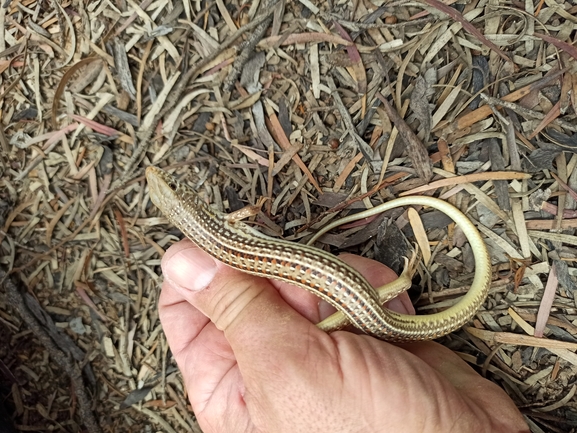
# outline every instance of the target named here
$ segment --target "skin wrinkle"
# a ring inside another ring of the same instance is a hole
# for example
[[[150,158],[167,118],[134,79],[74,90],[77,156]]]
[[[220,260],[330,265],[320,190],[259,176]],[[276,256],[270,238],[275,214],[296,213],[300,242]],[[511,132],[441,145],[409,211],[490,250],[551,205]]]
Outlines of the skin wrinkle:
[[[414,401],[418,402],[422,400],[423,396],[429,393],[439,396],[440,394],[436,389],[441,388],[445,388],[448,384],[444,378],[439,373],[433,369],[427,368],[419,368],[421,361],[414,355],[401,348],[391,346],[391,353],[389,361],[385,368],[386,377],[394,379],[393,386],[404,388],[397,393],[403,396],[403,401],[408,403]],[[445,417],[450,417],[453,411],[451,405],[436,399],[434,403],[436,408],[430,411],[433,415],[434,419],[420,420],[425,425],[421,426],[426,429],[426,425],[439,426],[443,424],[442,421]],[[407,365],[416,364],[413,375],[398,382],[398,377],[404,377],[402,373],[406,369]],[[416,388],[411,385],[416,382],[422,384],[420,388]],[[439,432],[435,427],[432,432]],[[413,417],[413,423],[418,418]],[[393,418],[390,422],[396,422]]]
[[[194,341],[202,330],[200,329],[198,333],[187,335],[186,344],[182,345],[182,346],[179,350],[173,351],[173,355],[177,356],[179,355],[187,349],[188,345]],[[182,302],[170,304],[172,305],[171,306],[179,304],[187,304],[187,302],[185,301],[180,301]],[[170,319],[164,319],[167,320],[176,321],[179,319],[175,317],[171,317]]]
[[[380,363],[375,349],[372,345],[367,345],[365,340],[368,336],[362,336],[361,338],[353,340],[349,338],[349,343],[353,343],[356,347],[352,350],[364,350],[367,355],[364,362],[360,365],[364,371],[363,376],[370,375],[371,371],[370,364]],[[374,388],[369,385],[368,387],[364,387],[364,392],[362,392],[362,396],[361,407],[369,405],[373,406],[374,398]],[[375,416],[375,411],[371,411],[370,418],[366,413],[362,412],[363,418],[363,422],[367,428],[371,430],[364,430],[365,431],[375,431],[376,425],[378,422]],[[354,365],[359,366],[358,362]],[[364,431],[361,428],[359,431]]]
[[[251,292],[251,298],[247,300],[242,301],[243,306],[238,313],[228,320],[228,325],[224,325],[219,321],[217,328],[226,333],[229,329],[237,323],[242,323],[246,320],[246,316],[261,317],[267,316],[271,313],[282,319],[283,322],[288,323],[294,321],[294,316],[293,312],[281,310],[278,304],[266,303],[266,306],[260,307],[264,303],[260,301],[262,296],[268,296],[267,291],[264,286],[255,284],[255,280],[260,280],[259,278],[245,274],[241,274],[241,284],[250,289],[244,290],[242,294],[246,294],[247,292]],[[219,300],[215,297],[210,301],[216,306],[214,309],[216,316],[220,318],[229,314],[228,308],[231,303],[235,302],[233,297],[229,298],[224,297]],[[225,277],[224,282],[224,291],[228,292],[239,292],[238,288],[239,284],[231,284]],[[261,288],[258,293],[254,293],[254,286]],[[267,283],[274,287],[271,280],[265,279]],[[233,269],[225,265],[221,265],[227,269]],[[217,307],[222,307],[222,313]],[[234,286],[228,290],[229,285]],[[241,302],[236,303],[241,304]]]
[[[463,426],[461,421],[465,415],[464,411],[461,411],[450,427],[448,431],[448,433],[454,432],[457,433],[461,431],[463,431],[464,426]],[[471,409],[475,408],[471,408],[469,403],[467,400],[469,399],[464,399],[466,402],[467,407],[468,405]],[[478,421],[477,419],[477,424],[479,425],[483,424]],[[464,421],[468,424],[470,424],[470,421]],[[467,424],[466,428],[470,427]]]
[[[459,425],[459,420],[465,415],[470,416],[471,414],[465,410],[470,407],[470,402],[468,396],[464,395],[459,401],[460,405],[456,407],[449,401],[447,401],[447,393],[442,393],[442,400],[436,399],[436,403],[437,409],[433,411],[436,417],[435,425],[443,425],[448,420],[454,419],[456,413],[456,418],[452,425],[457,427],[457,432],[464,431],[469,431],[463,429],[463,425]],[[433,373],[435,377],[435,381],[439,383],[442,388],[450,387],[451,385],[437,370],[433,369]],[[434,390],[431,382],[426,382],[432,380],[430,376],[426,376],[422,375],[420,379],[429,387]],[[454,427],[450,427],[448,431],[451,432]]]
[[[325,366],[325,370],[329,368],[335,371],[341,379],[341,383],[347,383],[344,379],[344,373],[341,367],[342,365],[342,359],[339,341],[343,341],[342,337],[343,333],[339,331],[329,335],[322,333],[320,338],[313,336],[307,331],[307,348],[306,352],[308,357],[312,356],[312,362],[316,357],[316,353],[320,351],[328,353],[328,362]],[[345,387],[341,387],[338,398],[333,395],[334,398],[344,401],[347,393]],[[333,429],[328,429],[327,426],[319,426],[318,432],[330,431]],[[366,427],[362,427],[359,431],[367,432]],[[357,425],[360,420],[357,417],[354,421]],[[312,330],[316,330],[316,328],[308,328]],[[337,427],[343,428],[343,425]],[[356,410],[354,414],[358,414]],[[364,423],[367,425],[366,420]],[[313,426],[311,423],[311,429]]]
[[[249,381],[249,385],[245,389],[245,393],[243,396],[243,401],[252,421],[254,428],[258,431],[266,431],[267,417],[270,412],[270,408],[266,407],[262,402],[267,402],[268,400],[267,394],[265,390],[258,386],[249,386],[253,383]],[[239,368],[240,375],[244,377],[242,365],[240,363]],[[266,372],[270,374],[272,369]]]
[[[216,406],[218,415],[216,416],[206,416],[206,420],[215,419],[218,421],[216,425],[211,425],[211,430],[207,429],[205,425],[202,426],[204,431],[214,431],[223,432],[228,431],[226,428],[228,417],[235,415],[230,413],[231,408],[234,408],[236,403],[242,402],[242,404],[246,409],[246,403],[242,395],[243,383],[240,379],[238,370],[231,366],[223,376],[221,380],[217,382],[216,387],[217,391],[211,394],[210,398],[206,400],[209,403],[213,401],[216,403],[211,406],[207,404],[203,409],[194,411],[197,418],[202,418],[206,412],[214,412]],[[229,379],[229,375],[233,376],[239,385],[239,388],[228,388],[223,384]],[[251,425],[246,425],[243,431],[248,432],[253,432]],[[225,394],[224,399],[220,391],[224,387]],[[188,388],[192,390],[195,389],[193,384]],[[238,426],[235,426],[235,433],[237,430]]]
[[[499,416],[492,416],[493,414],[489,413],[477,404],[470,400],[469,399],[471,409],[478,413],[482,413],[487,420],[487,424],[489,425],[487,432],[490,433],[494,431],[502,431],[503,425],[507,425],[506,420],[510,422],[510,413],[500,413]],[[522,432],[529,433],[529,430],[523,430]],[[496,387],[498,386],[494,384],[490,384]],[[518,431],[521,432],[521,430]]]
[[[458,411],[458,419],[463,415],[463,411],[458,408],[451,405],[451,402],[447,401],[447,393],[437,393],[437,399],[435,399],[435,409],[430,412],[434,415],[434,420],[431,424],[428,419],[426,424],[430,424],[437,426],[444,425],[447,419],[452,419],[454,413]],[[439,383],[441,388],[446,388],[447,386],[446,380],[439,376],[437,371],[433,370],[432,375],[427,377],[427,376],[420,374],[419,380],[424,381],[423,383],[434,392],[435,386],[431,383],[434,379],[435,383]],[[465,397],[463,395],[459,403],[461,406]],[[428,429],[433,433],[437,430]],[[452,426],[451,428],[448,432],[452,431]],[[456,420],[455,422],[452,424],[456,424]]]
[[[340,344],[338,343],[342,341],[341,337],[343,332],[338,331],[330,335],[333,342],[334,340],[336,350],[333,358],[336,360],[337,370],[339,377],[341,382],[344,383],[345,379],[345,374],[341,366],[344,365],[342,354],[342,352],[339,348]]]
[[[460,410],[446,401],[440,402],[437,398],[438,408],[433,412],[438,415],[439,420],[454,419],[449,431],[461,432],[470,425],[464,426],[460,424],[465,414],[470,417],[473,412],[479,419],[475,420],[475,425],[477,425],[480,419],[485,420],[487,424],[492,425],[491,418],[486,412],[479,409],[478,404],[475,404],[468,395],[463,395],[461,402],[465,407]],[[446,371],[454,366],[454,363],[443,359],[437,359],[438,362],[433,369],[437,379],[441,381],[443,387],[452,386],[458,389],[470,388],[470,380],[477,380],[477,376],[465,375],[459,376],[458,384],[454,377],[452,383],[445,383],[446,379],[440,374],[440,371]],[[432,377],[421,376],[421,381],[428,386],[432,386]],[[445,396],[448,394],[444,393],[441,395]],[[471,421],[464,421],[470,423]],[[494,430],[490,429],[489,432]]]
[[[442,425],[442,420],[453,420],[451,426],[447,426],[443,431],[458,433],[464,431],[470,431],[469,429],[483,425],[490,425],[489,430],[483,430],[489,433],[493,431],[493,425],[492,418],[484,410],[480,410],[479,406],[473,402],[469,396],[463,395],[460,403],[465,407],[455,407],[444,398],[442,402],[437,399],[437,409],[432,412],[436,415],[436,419],[433,425]],[[426,382],[432,380],[431,376],[426,377],[422,376],[420,380],[427,385],[432,385],[431,382]],[[435,379],[445,382],[441,375]],[[439,375],[438,371],[434,371],[435,375]],[[473,413],[476,418],[471,420]],[[430,431],[436,433],[436,429]],[[441,394],[445,397],[447,393]],[[443,387],[447,386],[444,382]],[[471,422],[475,423],[472,426]],[[447,364],[451,364],[449,361]]]
[[[351,355],[362,351],[365,355],[361,363],[354,359],[356,373],[361,372],[359,376],[368,377],[374,369],[375,364],[383,368],[381,372],[386,371],[387,376],[391,374],[390,369],[390,364],[385,365],[381,362],[378,349],[369,343],[370,336],[359,336],[359,338],[351,338],[347,333],[343,333],[342,336],[337,343],[339,356],[339,365],[351,364]],[[383,420],[387,420],[387,414],[381,419],[377,418],[380,412],[376,406],[368,419],[366,413],[360,410],[358,412],[358,416],[362,415],[365,427],[358,430],[365,432],[376,431],[383,426]],[[360,409],[364,407],[368,407],[373,406],[375,388],[371,386],[370,382],[362,382],[348,385],[363,386],[360,392],[362,398],[358,405]]]
[[[201,425],[203,431],[208,432],[228,432],[227,425],[228,416],[235,416],[228,413],[228,407],[232,405],[225,404],[221,414],[212,418],[217,421],[215,425],[209,424],[210,429],[207,428],[207,425]],[[235,426],[235,432],[242,433],[255,433],[251,425],[246,424],[241,431],[238,430],[239,426]],[[201,414],[196,414],[198,420],[198,415]],[[226,402],[228,403],[228,397]]]
[[[197,398],[195,401],[202,404],[200,412],[201,414],[205,408],[209,406],[211,399],[215,397],[215,393],[208,393],[207,398]],[[196,352],[189,352],[184,355],[184,365],[194,366],[195,364]],[[226,373],[219,380],[215,382],[216,384],[213,388],[218,388],[226,379]],[[190,389],[194,389],[196,388],[194,383],[190,383]],[[193,368],[188,367],[192,373],[193,377],[195,372]],[[228,369],[231,371],[235,364]]]
[[[315,376],[299,377],[300,365],[289,363],[289,369],[284,370],[280,377],[283,383],[282,390],[283,400],[278,404],[274,406],[270,409],[269,414],[283,414],[283,407],[291,407],[300,409],[293,414],[295,418],[299,417],[302,420],[307,417],[305,415],[310,408],[308,404],[303,407],[301,401],[315,402],[319,407],[311,412],[316,413],[323,413],[331,403],[330,401],[319,401],[316,397],[316,387],[312,386],[316,380]],[[304,345],[305,351],[303,363],[308,364],[318,358],[318,352],[329,353],[329,358],[322,358],[327,360],[322,369],[322,373],[336,369],[340,372],[340,366],[334,356],[336,349],[331,337],[325,334],[321,334],[322,339],[320,340],[315,336],[309,337]],[[337,428],[342,428],[342,425],[329,426],[325,424],[317,426],[318,420],[314,418],[308,420],[309,432],[317,432],[332,431]],[[343,387],[339,387],[339,391],[334,391],[331,397],[331,401],[336,400],[343,400]],[[288,376],[293,379],[287,381]],[[269,427],[267,432],[271,431]],[[291,398],[291,395],[296,397]]]
[[[438,372],[432,369],[427,368],[425,373],[424,369],[416,369],[416,373],[419,378],[412,376],[409,380],[423,383],[426,389],[421,392],[425,394],[428,392],[434,393],[435,388],[438,387],[445,388],[447,384],[443,378],[439,376]],[[436,407],[432,412],[435,417],[435,421],[433,425],[442,425],[441,421],[444,417],[442,414],[446,412],[452,413],[452,407],[446,402],[446,394],[442,394],[442,399],[437,398],[434,402]],[[410,396],[408,395],[406,399],[410,402]]]
[[[490,433],[493,431],[494,424],[492,418],[485,411],[480,409],[478,405],[471,401],[469,397],[465,396],[463,400],[468,409],[473,413],[479,418],[471,421],[469,412],[469,420],[466,421],[467,425],[464,426],[459,424],[460,419],[462,419],[467,413],[463,411],[459,415],[453,424],[453,425],[449,431],[457,433],[463,431],[463,428],[471,428],[471,422],[473,422],[477,425],[485,425],[489,427],[483,431]]]
[[[256,286],[261,290],[255,290],[254,277],[248,276],[245,278],[240,278],[234,281],[225,278],[223,285],[224,290],[220,290],[216,294],[206,292],[207,295],[212,294],[211,301],[215,315],[218,319],[215,324],[219,330],[226,332],[231,327],[237,326],[247,314],[259,314],[259,307],[255,308],[255,304],[260,306],[259,298],[266,294],[265,288],[261,286]],[[243,286],[247,288],[242,290],[237,286]]]
[[[493,425],[491,421],[493,418],[492,414],[489,414],[479,408],[479,400],[478,395],[487,393],[486,387],[497,388],[495,384],[486,383],[482,386],[480,381],[481,377],[476,374],[471,368],[469,371],[463,371],[462,374],[447,376],[447,372],[459,369],[458,365],[451,361],[451,358],[445,358],[437,356],[425,356],[427,362],[435,366],[433,369],[440,378],[450,378],[449,385],[460,391],[464,402],[472,412],[476,414],[481,419],[489,419],[488,425]],[[416,356],[422,357],[426,348],[430,343],[425,343],[415,353]],[[402,347],[409,349],[411,345],[403,345]],[[445,419],[450,419],[452,415],[449,413]],[[452,405],[446,405],[451,409]],[[480,392],[476,393],[477,388]],[[477,384],[471,384],[472,381]],[[488,431],[496,431],[492,429]]]
[[[215,388],[222,386],[222,384],[226,382],[228,378],[227,379],[228,374],[235,374],[234,370],[237,364],[233,364],[235,365],[232,365],[219,381],[216,382]],[[206,399],[206,403],[205,408],[209,406],[209,405],[213,399],[217,398],[215,393],[211,393],[211,395]],[[231,393],[235,391],[231,390],[230,393]],[[243,400],[245,399],[240,398]]]
[[[382,375],[386,377],[387,381],[384,387],[394,393],[399,386],[403,388],[401,395],[402,395],[404,401],[412,401],[412,391],[410,387],[405,386],[407,382],[411,382],[412,378],[406,378],[403,374],[403,365],[408,362],[405,360],[399,360],[399,353],[397,347],[391,346],[391,353],[387,363],[383,368]],[[386,423],[396,425],[398,414],[392,414],[391,416],[385,417]],[[395,379],[401,377],[403,382],[398,382],[390,379]],[[420,395],[416,395],[415,401],[420,401]]]

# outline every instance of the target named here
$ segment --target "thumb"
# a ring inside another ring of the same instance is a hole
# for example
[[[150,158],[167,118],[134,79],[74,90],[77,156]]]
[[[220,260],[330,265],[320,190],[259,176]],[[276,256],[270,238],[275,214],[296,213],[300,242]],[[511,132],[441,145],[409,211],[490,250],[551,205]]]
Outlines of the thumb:
[[[163,258],[162,267],[166,281],[191,304],[209,318],[225,335],[231,346],[240,365],[244,358],[254,364],[256,358],[262,359],[265,365],[271,362],[270,357],[255,357],[254,353],[266,352],[285,359],[288,352],[292,352],[290,357],[302,355],[302,335],[317,335],[323,339],[327,335],[298,313],[284,301],[269,280],[253,276],[233,269],[217,261],[190,242],[182,242],[170,248]]]

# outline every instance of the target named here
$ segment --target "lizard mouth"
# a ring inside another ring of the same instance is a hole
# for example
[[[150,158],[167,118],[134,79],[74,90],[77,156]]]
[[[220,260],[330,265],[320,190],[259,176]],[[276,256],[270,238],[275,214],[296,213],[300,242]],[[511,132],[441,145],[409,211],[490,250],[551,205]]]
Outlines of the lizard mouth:
[[[173,192],[173,190],[169,185],[162,181],[162,172],[155,167],[149,166],[146,170],[146,177],[149,188],[149,192],[150,198],[154,205],[162,209],[163,203],[163,199],[166,199],[166,192]]]

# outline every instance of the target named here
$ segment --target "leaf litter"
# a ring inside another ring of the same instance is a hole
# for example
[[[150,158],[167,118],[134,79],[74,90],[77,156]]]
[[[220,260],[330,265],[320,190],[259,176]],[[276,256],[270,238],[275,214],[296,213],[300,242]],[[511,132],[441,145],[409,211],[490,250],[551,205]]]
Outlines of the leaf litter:
[[[493,280],[488,300],[469,326],[440,341],[508,392],[526,416],[533,432],[577,432],[577,338],[577,307],[575,300],[577,149],[577,6],[568,1],[512,2],[394,1],[314,3],[309,1],[204,2],[39,3],[31,0],[3,4],[0,37],[0,107],[3,123],[0,136],[0,313],[3,329],[1,390],[16,426],[26,431],[60,427],[70,431],[200,431],[187,401],[186,390],[163,335],[156,308],[162,252],[181,236],[151,204],[142,170],[150,164],[164,167],[191,185],[226,213],[268,198],[255,222],[264,233],[298,242],[332,220],[404,194],[431,194],[455,204],[475,222],[485,239],[493,260]],[[420,264],[414,298],[421,314],[447,307],[468,290],[474,271],[471,252],[459,228],[436,211],[403,209],[345,227],[322,238],[325,249],[342,249],[376,258],[398,270],[416,240],[428,259]]]

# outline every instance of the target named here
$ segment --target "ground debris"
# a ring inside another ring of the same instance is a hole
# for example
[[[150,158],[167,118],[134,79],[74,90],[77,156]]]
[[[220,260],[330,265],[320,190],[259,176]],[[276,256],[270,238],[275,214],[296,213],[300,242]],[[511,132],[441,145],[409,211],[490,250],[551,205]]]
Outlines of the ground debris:
[[[0,132],[0,266],[37,305],[37,316],[46,315],[54,326],[25,327],[8,292],[0,292],[2,392],[20,430],[66,427],[67,431],[199,431],[188,405],[184,384],[167,348],[157,311],[162,252],[181,236],[151,204],[142,172],[149,164],[165,168],[192,185],[221,211],[229,212],[267,197],[257,220],[264,233],[299,242],[336,217],[370,207],[401,194],[433,194],[454,204],[471,217],[485,238],[493,260],[494,279],[488,301],[470,325],[442,341],[510,394],[538,432],[577,432],[577,380],[575,278],[577,210],[577,50],[574,45],[577,7],[569,1],[505,2],[331,2],[268,0],[250,3],[211,1],[171,2],[125,2],[120,10],[110,3],[13,2],[0,9],[2,15],[0,108],[4,125]],[[418,269],[417,307],[421,314],[450,306],[472,282],[471,253],[458,227],[432,211],[419,208],[427,235],[427,258]],[[324,245],[383,259],[396,267],[414,244],[413,222],[406,212],[394,210],[372,221],[357,222],[323,238]],[[51,338],[68,357],[65,362],[38,341]]]

